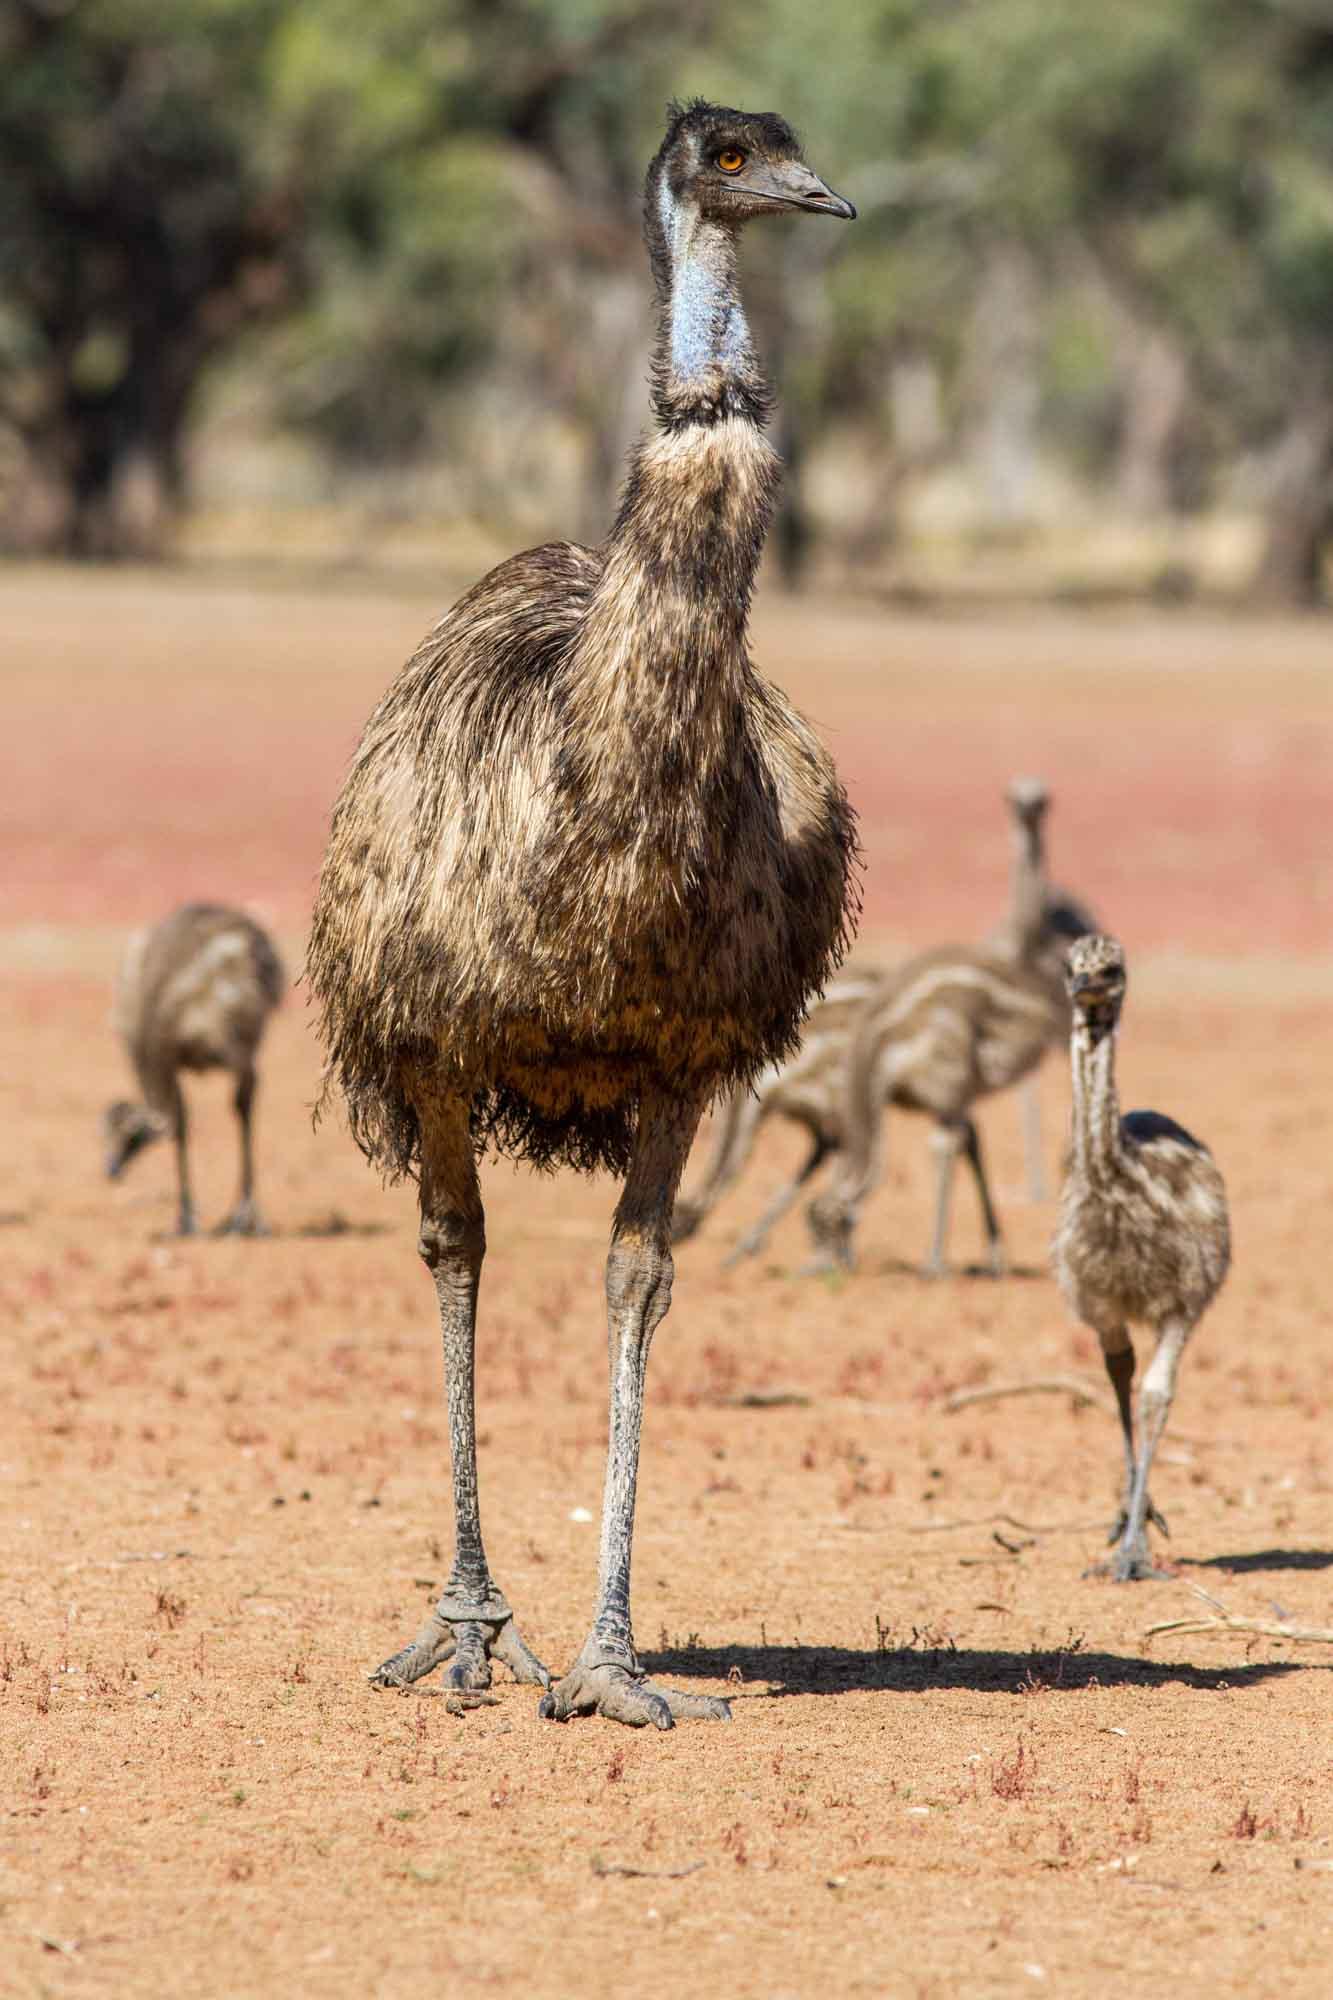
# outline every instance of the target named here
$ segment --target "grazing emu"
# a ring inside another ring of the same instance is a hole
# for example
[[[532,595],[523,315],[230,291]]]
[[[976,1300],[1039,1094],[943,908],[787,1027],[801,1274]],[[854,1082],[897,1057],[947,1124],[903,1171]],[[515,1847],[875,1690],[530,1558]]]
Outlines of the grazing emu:
[[[1124,1582],[1159,1575],[1148,1554],[1146,1522],[1167,1528],[1148,1495],[1149,1470],[1171,1406],[1178,1366],[1186,1341],[1225,1279],[1230,1255],[1228,1211],[1223,1180],[1207,1148],[1167,1116],[1148,1110],[1120,1116],[1114,1074],[1115,1035],[1126,988],[1125,955],[1116,940],[1096,934],[1078,941],[1069,952],[1067,979],[1073,1018],[1071,1037],[1073,1092],[1072,1147],[1053,1250],[1056,1277],[1075,1314],[1097,1332],[1118,1405],[1126,1460],[1126,1496],[1109,1540],[1118,1547],[1109,1567],[1113,1579]],[[1135,1366],[1129,1323],[1150,1324],[1158,1343],[1140,1388],[1137,1454],[1131,1395]]]
[[[763,1120],[776,1113],[804,1127],[811,1139],[810,1151],[797,1173],[781,1186],[755,1224],[741,1237],[723,1263],[728,1267],[762,1249],[772,1229],[831,1153],[843,1146],[844,1079],[850,1047],[862,1009],[884,978],[882,970],[859,964],[838,975],[811,1012],[798,1049],[786,1062],[770,1066],[751,1088],[737,1088],[720,1109],[712,1155],[703,1180],[695,1192],[677,1199],[673,1220],[673,1242],[690,1238],[745,1167]]]
[[[862,1205],[882,1176],[883,1111],[889,1105],[934,1117],[938,1162],[937,1196],[932,1243],[922,1274],[933,1278],[944,1273],[953,1171],[958,1152],[966,1157],[977,1189],[992,1274],[1003,1275],[1005,1263],[1001,1231],[989,1188],[971,1108],[982,1097],[1011,1086],[1033,1070],[1060,1029],[1060,1015],[1037,972],[974,947],[953,945],[922,954],[884,981],[860,1011],[844,1082],[843,1145],[833,1186],[811,1204],[807,1216],[817,1249],[811,1269],[852,1266],[852,1238]]]
[[[266,1233],[253,1197],[252,1114],[256,1082],[255,1057],[269,1016],[282,997],[286,981],[278,953],[262,928],[239,910],[192,903],[131,938],[122,962],[114,1016],[138,1079],[142,1101],[113,1103],[105,1114],[108,1176],[117,1178],[134,1155],[170,1130],[175,1140],[179,1189],[178,1234],[193,1235],[196,1225],[188,1173],[186,1108],[180,1081],[180,1071],[225,1068],[235,1077],[234,1104],[240,1127],[241,1177],[238,1201],[215,1233],[253,1235]]]
[[[435,1277],[443,1329],[453,1472],[456,1552],[440,1603],[416,1638],[374,1673],[378,1686],[404,1686],[447,1660],[454,1687],[485,1688],[496,1656],[523,1682],[551,1683],[520,1635],[482,1547],[475,1449],[474,1322],[485,1235],[476,1156],[487,1141],[538,1166],[606,1167],[624,1176],[606,1268],[611,1397],[597,1595],[592,1626],[573,1668],[540,1704],[550,1718],[595,1711],[625,1723],[668,1728],[679,1715],[726,1718],[725,1702],[657,1690],[644,1679],[629,1617],[631,1548],[647,1351],[671,1298],[671,1211],[690,1143],[707,1101],[787,1054],[845,942],[855,844],[851,813],[826,753],[783,696],[754,672],[745,640],[750,595],[780,471],[762,428],[770,402],[737,291],[737,232],[750,217],[799,210],[849,218],[854,211],[807,167],[781,118],[696,103],[675,107],[645,184],[645,233],[659,301],[650,434],[636,447],[614,528],[598,550],[557,542],[508,560],[466,594],[428,637],[372,715],[337,804],[314,915],[308,962],[330,1064],[362,1148],[387,1171],[419,1173],[422,1256]]]
[[[1015,778],[1005,792],[1012,820],[1013,855],[1011,904],[1005,920],[987,939],[988,948],[1011,963],[1026,964],[1044,980],[1064,1013],[1064,958],[1072,941],[1099,928],[1091,911],[1070,893],[1049,883],[1046,875],[1044,829],[1051,796],[1048,787],[1038,778]],[[1034,1201],[1045,1200],[1046,1188],[1042,1154],[1039,1094],[1034,1074],[1022,1084],[1024,1143],[1029,1196]]]

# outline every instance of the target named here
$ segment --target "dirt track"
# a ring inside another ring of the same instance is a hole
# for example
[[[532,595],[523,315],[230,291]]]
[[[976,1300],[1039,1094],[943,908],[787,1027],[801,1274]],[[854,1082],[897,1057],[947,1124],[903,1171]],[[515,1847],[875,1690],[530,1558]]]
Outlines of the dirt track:
[[[736,1722],[654,1735],[537,1722],[533,1694],[498,1680],[495,1704],[458,1716],[433,1697],[371,1695],[362,1674],[413,1629],[448,1563],[447,1454],[430,1292],[414,1257],[410,1194],[379,1189],[340,1130],[308,1124],[317,1068],[298,995],[275,1024],[261,1109],[261,1189],[277,1234],[263,1244],[170,1241],[170,1160],[152,1153],[120,1187],[98,1180],[95,1112],[125,1084],[107,1022],[107,982],[124,929],[189,894],[244,899],[279,927],[294,960],[329,796],[365,709],[436,608],[422,597],[33,574],[0,585],[7,727],[0,801],[10,862],[0,893],[5,1164],[0,1192],[4,1620],[0,1740],[6,1782],[0,1990],[25,1995],[400,1995],[492,1987],[551,1997],[626,1982],[647,1993],[1097,1996],[1204,1980],[1216,1994],[1325,1995],[1333,1949],[1333,1650],[1232,1633],[1144,1638],[1150,1623],[1204,1613],[1192,1583],[1243,1615],[1333,1624],[1333,1480],[1326,1385],[1333,1333],[1323,1236],[1332,1221],[1328,793],[1333,747],[1327,630],[1137,618],[910,622],[809,604],[760,615],[760,657],[828,731],[859,798],[870,860],[867,946],[889,952],[983,929],[1005,896],[999,789],[1015,769],[1038,769],[1056,786],[1056,871],[1112,919],[1132,951],[1124,1093],[1196,1125],[1227,1172],[1237,1232],[1235,1276],[1187,1357],[1156,1496],[1171,1520],[1179,1581],[1119,1590],[1088,1577],[1119,1472],[1114,1418],[1059,1394],[944,1407],[950,1391],[1059,1374],[1102,1390],[1098,1357],[1043,1273],[1051,1210],[1022,1202],[1016,1106],[997,1102],[985,1118],[1018,1276],[925,1285],[903,1267],[926,1243],[929,1166],[920,1125],[893,1126],[891,1181],[866,1217],[862,1271],[839,1285],[797,1280],[803,1225],[793,1216],[760,1269],[723,1274],[719,1257],[797,1144],[775,1130],[737,1193],[679,1258],[675,1308],[654,1349],[636,1557],[637,1635],[662,1677],[734,1696]],[[611,1188],[490,1173],[481,1348],[482,1481],[491,1557],[533,1646],[555,1667],[573,1657],[590,1609],[604,1437],[600,1269]],[[230,1196],[233,1142],[219,1088],[197,1090],[204,1217]],[[1065,1109],[1058,1063],[1042,1075],[1051,1168]],[[958,1251],[976,1251],[975,1218],[959,1195]]]

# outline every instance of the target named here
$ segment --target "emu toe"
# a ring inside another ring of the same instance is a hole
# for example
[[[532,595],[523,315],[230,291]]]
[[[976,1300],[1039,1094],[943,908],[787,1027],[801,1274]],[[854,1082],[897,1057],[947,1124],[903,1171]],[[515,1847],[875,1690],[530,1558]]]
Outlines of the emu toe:
[[[576,1715],[595,1713],[631,1727],[673,1728],[677,1720],[692,1719],[731,1721],[731,1710],[727,1700],[660,1688],[650,1682],[642,1671],[604,1660],[596,1663],[579,1663],[541,1699],[539,1710],[540,1717],[563,1722]]]
[[[215,1237],[234,1235],[250,1237],[267,1237],[271,1233],[264,1219],[254,1204],[248,1201],[242,1201],[214,1227],[213,1233]]]
[[[491,1686],[491,1659],[496,1659],[508,1666],[516,1682],[550,1688],[550,1673],[525,1644],[508,1610],[499,1618],[452,1619],[434,1610],[414,1639],[370,1674],[370,1685],[382,1689],[404,1689],[439,1667],[453,1661],[444,1678],[448,1687],[461,1692],[483,1691]]]
[[[1115,1583],[1126,1583],[1152,1580],[1175,1581],[1174,1572],[1160,1567],[1154,1562],[1145,1537],[1136,1542],[1122,1541],[1109,1559],[1091,1566],[1084,1572],[1084,1576],[1103,1578]]]

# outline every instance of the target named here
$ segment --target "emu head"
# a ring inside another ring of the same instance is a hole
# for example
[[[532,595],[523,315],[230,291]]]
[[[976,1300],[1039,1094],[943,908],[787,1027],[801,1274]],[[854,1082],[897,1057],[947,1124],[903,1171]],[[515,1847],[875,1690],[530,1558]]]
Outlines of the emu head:
[[[1039,828],[1050,805],[1050,793],[1044,781],[1033,777],[1017,777],[1007,787],[1006,797],[1016,822],[1023,828]]]
[[[1094,1044],[1100,1042],[1117,1024],[1126,989],[1126,970],[1123,950],[1118,941],[1104,934],[1092,934],[1079,939],[1071,946],[1066,962],[1066,988],[1076,1021],[1085,1024]]]
[[[103,1131],[107,1144],[106,1171],[109,1178],[117,1178],[135,1155],[164,1135],[167,1129],[167,1121],[147,1107],[122,1100],[111,1104],[103,1115]]]
[[[854,206],[831,190],[803,160],[798,139],[786,121],[774,113],[749,113],[697,99],[685,105],[671,104],[663,144],[649,168],[646,191],[646,226],[655,267],[674,239],[676,221],[686,213],[735,229],[756,216],[798,211],[855,219]]]

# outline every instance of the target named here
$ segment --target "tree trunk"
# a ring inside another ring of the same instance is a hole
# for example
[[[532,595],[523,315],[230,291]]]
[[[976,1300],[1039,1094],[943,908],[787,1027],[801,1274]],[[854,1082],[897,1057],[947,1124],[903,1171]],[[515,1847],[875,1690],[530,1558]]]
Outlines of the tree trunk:
[[[167,552],[184,498],[183,438],[199,358],[185,343],[161,342],[149,353],[138,353],[115,381],[94,387],[79,379],[76,348],[52,363],[41,413],[34,416],[21,440],[27,460],[12,496],[4,529],[5,544],[24,553],[78,560],[155,559]]]
[[[1249,590],[1250,598],[1259,603],[1308,607],[1325,603],[1324,554],[1333,523],[1333,413],[1325,397],[1305,401],[1299,414],[1291,419],[1274,455],[1267,513],[1265,547]]]

